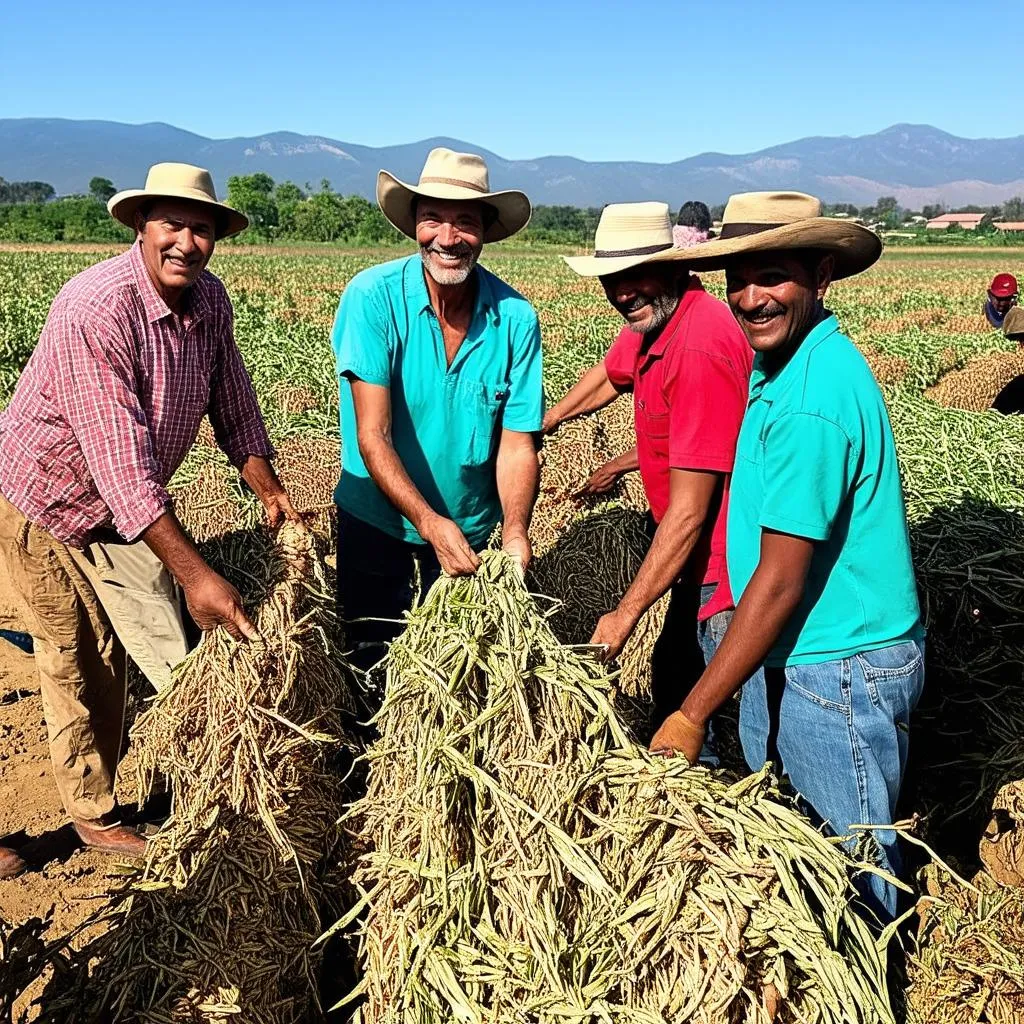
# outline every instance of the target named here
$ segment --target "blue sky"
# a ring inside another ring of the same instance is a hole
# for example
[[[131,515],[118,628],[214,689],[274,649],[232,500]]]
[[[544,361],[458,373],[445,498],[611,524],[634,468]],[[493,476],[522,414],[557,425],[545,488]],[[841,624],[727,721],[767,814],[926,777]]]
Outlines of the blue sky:
[[[739,154],[808,135],[866,134],[899,122],[925,122],[969,138],[1019,134],[1024,63],[1006,55],[1007,41],[1022,25],[1024,0],[1003,0],[998,21],[986,6],[943,2],[709,2],[697,4],[650,0],[621,3],[526,0],[518,4],[305,2],[286,7],[261,1],[190,4],[88,3],[52,0],[44,10],[26,3],[6,4],[0,27],[0,117],[37,116],[167,122],[207,136],[227,137],[287,129],[370,145],[401,143],[441,134],[461,138],[513,159],[564,153],[587,159],[675,160],[711,149]]]

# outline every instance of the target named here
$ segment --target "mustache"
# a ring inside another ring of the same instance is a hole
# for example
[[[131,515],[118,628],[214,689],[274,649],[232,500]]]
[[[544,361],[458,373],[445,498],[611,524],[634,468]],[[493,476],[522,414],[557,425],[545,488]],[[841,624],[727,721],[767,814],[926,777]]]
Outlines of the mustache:
[[[650,304],[649,300],[641,296],[637,296],[628,302],[615,303],[616,308],[624,315],[638,311]]]
[[[785,313],[785,307],[773,300],[771,300],[753,310],[739,310],[739,314],[742,319],[750,323],[765,323],[772,319]]]
[[[467,243],[462,242],[455,246],[450,248],[438,245],[436,242],[423,247],[426,251],[452,258],[460,259],[472,256],[474,250]]]

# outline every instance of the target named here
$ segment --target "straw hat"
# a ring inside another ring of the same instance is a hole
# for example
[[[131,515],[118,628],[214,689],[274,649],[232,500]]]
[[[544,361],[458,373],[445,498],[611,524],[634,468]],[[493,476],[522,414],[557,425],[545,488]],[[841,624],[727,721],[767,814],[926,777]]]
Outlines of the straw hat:
[[[212,178],[208,170],[188,164],[168,162],[156,164],[150,167],[144,188],[122,191],[114,195],[108,202],[107,207],[110,215],[133,230],[135,213],[144,202],[151,199],[186,199],[214,207],[217,218],[216,238],[220,239],[239,233],[247,227],[249,222],[245,215],[217,200]]]
[[[1008,338],[1015,337],[1017,338],[1024,337],[1024,308],[1013,306],[1006,314],[1003,323],[1003,330],[1004,336]]]
[[[873,232],[855,223],[821,216],[821,201],[801,192],[752,192],[733,195],[726,206],[719,237],[685,249],[675,249],[657,258],[667,260],[685,260],[695,269],[722,269],[731,257],[743,253],[803,249],[821,250],[832,254],[835,260],[834,279],[848,277],[863,271],[876,262],[882,251],[881,241]]]
[[[603,209],[595,235],[595,253],[587,256],[562,256],[569,267],[582,276],[590,277],[613,274],[648,261],[673,247],[673,236],[668,204],[660,202],[612,203]]]
[[[447,200],[471,200],[485,203],[496,210],[497,218],[485,231],[483,242],[493,242],[510,237],[527,225],[532,212],[529,198],[521,191],[513,190],[490,192],[488,171],[483,159],[475,154],[459,153],[439,146],[429,153],[417,185],[406,184],[384,169],[379,172],[376,190],[377,201],[386,218],[401,232],[411,238],[416,239],[414,204],[416,196]]]

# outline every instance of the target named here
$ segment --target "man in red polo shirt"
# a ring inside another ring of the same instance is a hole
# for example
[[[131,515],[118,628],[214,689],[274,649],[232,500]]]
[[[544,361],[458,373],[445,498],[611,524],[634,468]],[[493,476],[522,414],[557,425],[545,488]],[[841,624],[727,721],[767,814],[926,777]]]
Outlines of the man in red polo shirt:
[[[605,645],[608,659],[617,657],[645,612],[671,589],[669,612],[654,654],[653,691],[657,723],[677,708],[688,684],[686,660],[695,631],[705,661],[709,661],[725,632],[733,605],[725,567],[725,536],[728,487],[740,425],[746,408],[752,353],[726,304],[706,293],[699,279],[678,264],[659,262],[658,255],[672,249],[672,233],[667,204],[648,202],[606,206],[597,229],[594,256],[564,257],[571,268],[583,276],[598,276],[609,300],[627,322],[604,358],[545,416],[544,432],[551,433],[564,421],[601,409],[624,391],[633,391],[637,440],[636,456],[656,530],[649,552],[619,605],[600,619],[591,643]]]

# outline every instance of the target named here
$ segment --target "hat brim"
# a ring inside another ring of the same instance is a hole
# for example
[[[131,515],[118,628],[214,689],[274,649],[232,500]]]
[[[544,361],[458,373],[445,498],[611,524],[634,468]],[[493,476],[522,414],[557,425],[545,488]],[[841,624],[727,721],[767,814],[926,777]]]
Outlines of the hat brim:
[[[376,190],[377,201],[386,218],[401,233],[412,239],[416,240],[416,225],[413,200],[419,197],[451,201],[473,201],[487,204],[496,210],[497,217],[484,233],[483,243],[497,242],[512,236],[524,228],[530,220],[532,209],[529,199],[523,192],[516,190],[482,193],[464,186],[444,183],[432,183],[426,186],[414,185],[403,182],[385,170],[381,170],[378,175]]]
[[[574,271],[582,277],[597,277],[615,274],[641,264],[653,261],[657,257],[664,256],[666,250],[654,254],[612,257],[598,257],[593,255],[575,256],[561,256],[565,263]]]
[[[802,249],[814,249],[829,252],[835,259],[834,279],[849,277],[866,270],[878,260],[882,251],[882,240],[873,232],[859,225],[829,218],[811,218],[758,232],[725,239],[720,237],[683,249],[671,249],[650,258],[655,261],[685,261],[696,270],[724,269],[734,256],[754,252],[769,252]]]
[[[107,208],[112,217],[131,229],[135,230],[135,214],[145,202],[158,199],[185,200],[199,203],[212,209],[215,214],[217,226],[215,237],[218,241],[239,233],[249,227],[249,220],[244,214],[225,204],[211,200],[205,192],[189,189],[183,189],[175,191],[150,191],[143,189],[121,191],[108,200]]]

